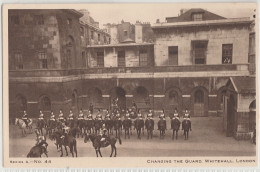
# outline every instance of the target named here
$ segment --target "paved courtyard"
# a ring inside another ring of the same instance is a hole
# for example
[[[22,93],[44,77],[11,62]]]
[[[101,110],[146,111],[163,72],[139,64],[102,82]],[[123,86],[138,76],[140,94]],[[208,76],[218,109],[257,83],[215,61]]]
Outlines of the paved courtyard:
[[[172,132],[170,129],[170,122],[168,118],[167,123],[167,129],[165,139],[160,139],[158,130],[154,130],[154,138],[151,140],[147,140],[146,135],[146,131],[141,140],[137,139],[136,132],[134,129],[130,139],[126,139],[122,135],[122,146],[118,143],[116,144],[117,148],[118,157],[160,157],[197,156],[254,156],[256,153],[256,146],[248,141],[238,141],[231,137],[226,137],[223,131],[223,117],[197,117],[192,119],[192,130],[189,136],[189,140],[184,140],[183,131],[179,132],[179,140],[172,140]],[[16,126],[10,125],[10,157],[26,157],[27,154],[32,146],[36,143],[35,138],[35,134],[31,134],[21,138],[21,132]],[[77,138],[78,157],[95,157],[96,155],[91,142],[85,143],[82,138]],[[47,137],[49,156],[52,157],[56,157],[60,156],[60,152],[57,151],[53,141],[50,141]],[[101,150],[103,156],[109,156],[111,151],[110,146]],[[155,129],[157,129],[157,119],[155,122]]]

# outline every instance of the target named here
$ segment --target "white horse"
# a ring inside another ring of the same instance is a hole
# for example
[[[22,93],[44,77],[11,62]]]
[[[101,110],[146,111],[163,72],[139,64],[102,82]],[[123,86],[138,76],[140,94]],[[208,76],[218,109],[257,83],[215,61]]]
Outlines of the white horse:
[[[32,126],[33,120],[32,119],[28,119],[28,127],[27,127],[25,122],[24,121],[24,120],[17,118],[15,120],[15,125],[19,126],[19,127],[22,131],[22,136],[26,136],[26,128],[30,129],[29,130],[30,135],[33,131],[32,130]]]

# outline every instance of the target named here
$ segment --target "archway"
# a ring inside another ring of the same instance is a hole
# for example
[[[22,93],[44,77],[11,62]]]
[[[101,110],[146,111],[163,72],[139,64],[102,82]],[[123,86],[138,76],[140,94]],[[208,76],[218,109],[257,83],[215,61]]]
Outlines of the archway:
[[[41,96],[39,103],[39,110],[41,110],[43,112],[47,112],[47,113],[51,111],[51,101],[49,97],[45,95],[43,96]]]
[[[233,95],[230,95],[229,99],[227,101],[227,127],[226,136],[230,137],[233,136],[235,129],[235,100]]]
[[[256,100],[252,101],[249,107],[249,131],[251,132],[255,129],[256,125]]]
[[[173,113],[175,108],[180,112],[182,111],[182,105],[181,107],[182,101],[182,96],[181,91],[177,88],[171,88],[167,90],[165,94],[164,106],[164,110],[170,113]]]
[[[99,88],[95,87],[91,88],[88,91],[89,105],[92,104],[95,110],[96,107],[97,108],[102,108],[103,101],[102,96],[102,92]]]
[[[193,113],[190,113],[194,116],[207,116],[208,108],[208,91],[203,87],[197,87],[193,90],[192,95],[192,105]]]
[[[18,113],[20,113],[24,111],[25,110],[26,112],[27,108],[27,101],[25,97],[23,95],[19,94],[16,96],[15,105],[15,107]]]
[[[133,98],[133,99],[136,104],[138,109],[146,109],[150,108],[150,103],[149,94],[148,90],[144,87],[142,86],[137,87],[134,91]]]
[[[112,111],[114,107],[114,103],[115,99],[117,99],[118,97],[117,104],[118,108],[122,110],[123,108],[125,111],[126,107],[126,98],[125,96],[126,94],[124,89],[120,87],[116,87],[112,89],[110,93],[110,106]]]

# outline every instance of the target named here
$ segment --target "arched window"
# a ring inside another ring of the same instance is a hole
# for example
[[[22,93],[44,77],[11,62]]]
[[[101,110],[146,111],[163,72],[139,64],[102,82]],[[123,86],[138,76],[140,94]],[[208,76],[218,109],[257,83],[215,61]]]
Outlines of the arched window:
[[[68,36],[67,41],[67,46],[73,46],[74,44],[74,38],[72,36]]]
[[[201,90],[197,90],[195,93],[195,103],[203,103],[204,101],[204,92]]]
[[[72,94],[72,105],[73,107],[77,106],[77,92],[75,89]]]
[[[16,103],[17,105],[18,111],[22,111],[27,110],[27,101],[25,97],[21,95],[18,95],[16,99]]]
[[[134,98],[135,101],[138,105],[138,103],[142,105],[142,104],[146,105],[150,105],[149,93],[146,88],[145,88],[141,86],[140,86],[138,87],[137,87],[135,91]]]
[[[43,111],[51,111],[51,103],[50,99],[46,96],[43,96],[40,100],[40,102],[39,109]]]
[[[178,93],[176,91],[172,90],[173,91],[170,91],[168,96],[170,97],[168,97],[169,101],[170,106],[171,105],[178,104]]]

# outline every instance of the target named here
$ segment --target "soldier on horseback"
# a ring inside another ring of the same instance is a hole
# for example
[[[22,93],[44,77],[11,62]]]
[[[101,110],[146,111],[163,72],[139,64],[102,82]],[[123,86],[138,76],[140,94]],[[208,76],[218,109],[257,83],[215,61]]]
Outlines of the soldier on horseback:
[[[183,119],[185,120],[189,120],[190,122],[190,117],[189,113],[187,109],[186,108],[184,114]]]
[[[74,115],[71,109],[68,117],[68,120],[74,120]]]
[[[82,109],[81,109],[78,116],[78,120],[83,120],[84,119],[84,115]]]
[[[151,109],[149,109],[149,113],[147,115],[147,119],[153,119],[153,114]]]
[[[38,119],[40,120],[44,120],[44,115],[40,109],[40,114]]]
[[[89,113],[87,117],[88,117],[88,120],[93,120],[92,112],[89,110]]]
[[[121,120],[119,111],[117,110],[116,114],[116,118],[117,120]]]
[[[143,120],[143,119],[140,109],[138,112],[137,118],[138,116],[138,119]]]
[[[107,132],[107,130],[105,124],[103,124],[101,129],[100,132],[100,137],[101,135],[100,141],[102,142],[106,142],[108,137]]]
[[[178,108],[175,108],[174,113],[173,119],[178,119],[179,121],[179,115],[177,109]]]
[[[130,115],[127,109],[126,112],[125,118],[129,120],[131,120]]]
[[[108,108],[106,111],[105,119],[108,120],[110,120],[111,119]]]
[[[96,120],[100,120],[101,122],[102,118],[102,115],[100,110],[99,108],[98,113],[96,117]]]
[[[60,110],[59,116],[58,120],[62,123],[66,122],[65,121],[64,116],[62,110]]]
[[[27,128],[28,126],[29,119],[26,111],[24,111],[24,113],[22,117],[22,119],[25,123]]]
[[[57,121],[55,120],[55,116],[52,110],[51,112],[50,121]]]
[[[166,120],[164,112],[164,110],[162,110],[162,114],[160,114],[159,118],[161,119]]]

